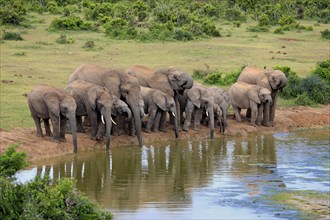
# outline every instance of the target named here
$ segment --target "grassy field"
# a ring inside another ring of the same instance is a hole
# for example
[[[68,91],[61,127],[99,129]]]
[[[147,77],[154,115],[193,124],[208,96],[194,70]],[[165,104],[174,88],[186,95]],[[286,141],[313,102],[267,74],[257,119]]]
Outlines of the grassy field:
[[[270,68],[276,65],[288,66],[301,76],[308,76],[318,61],[329,59],[329,41],[321,39],[320,31],[329,27],[325,23],[314,27],[315,21],[305,21],[300,23],[307,26],[313,26],[314,31],[289,31],[282,35],[278,35],[271,32],[267,33],[254,33],[246,31],[246,27],[254,24],[244,22],[240,28],[234,28],[232,24],[220,24],[222,37],[189,42],[170,42],[144,43],[133,41],[121,41],[108,39],[103,32],[85,32],[81,31],[49,32],[47,29],[54,16],[50,15],[31,14],[30,19],[32,28],[0,27],[3,30],[20,33],[24,41],[1,41],[1,96],[0,129],[9,130],[15,127],[34,127],[27,104],[26,95],[35,86],[41,83],[64,88],[68,78],[75,68],[84,63],[93,63],[112,68],[125,68],[134,64],[141,64],[155,69],[164,67],[175,66],[192,74],[193,69],[205,69],[206,65],[213,69],[217,69],[221,71],[234,71],[245,65],[253,65]],[[59,44],[55,41],[62,33],[74,40],[74,44]],[[87,49],[82,46],[88,41],[94,41],[95,45],[94,49]]]

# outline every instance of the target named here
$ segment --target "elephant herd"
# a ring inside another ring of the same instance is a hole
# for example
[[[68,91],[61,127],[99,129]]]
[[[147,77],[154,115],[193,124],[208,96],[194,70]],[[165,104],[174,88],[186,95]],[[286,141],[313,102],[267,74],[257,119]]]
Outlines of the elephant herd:
[[[131,66],[125,70],[111,69],[92,64],[84,64],[76,69],[68,79],[68,85],[63,89],[57,88],[42,84],[35,87],[28,95],[28,105],[37,129],[37,136],[42,137],[41,121],[43,121],[46,136],[52,136],[55,142],[65,141],[65,133],[69,131],[72,135],[74,152],[77,153],[77,132],[85,132],[85,125],[90,126],[90,138],[96,140],[102,140],[105,135],[106,149],[110,148],[110,136],[125,133],[137,136],[138,144],[142,147],[142,128],[147,132],[166,131],[166,124],[169,122],[173,124],[176,139],[181,130],[188,132],[192,121],[194,130],[199,130],[201,122],[210,128],[210,138],[214,138],[214,128],[219,125],[223,134],[227,125],[227,113],[231,104],[233,108],[236,120],[241,122],[240,109],[247,109],[247,117],[251,117],[251,124],[270,126],[274,125],[275,107],[277,92],[286,86],[287,80],[283,72],[276,70],[264,70],[248,66],[241,73],[236,83],[232,85],[228,91],[215,86],[207,87],[195,83],[190,75],[174,67],[158,70],[154,70],[138,65]],[[53,127],[51,132],[49,118]]]

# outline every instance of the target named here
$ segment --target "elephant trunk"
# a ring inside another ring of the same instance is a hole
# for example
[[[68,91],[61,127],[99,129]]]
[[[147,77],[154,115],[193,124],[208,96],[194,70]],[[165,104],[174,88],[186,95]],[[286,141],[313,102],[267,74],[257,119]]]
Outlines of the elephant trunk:
[[[208,112],[209,116],[208,115],[209,119],[209,123],[210,133],[210,138],[213,139],[214,139],[214,110],[213,106],[211,106],[207,108],[206,111]]]
[[[171,110],[171,112],[174,117],[175,132],[175,136],[177,140],[178,137],[179,129],[178,124],[177,115],[175,115],[176,111],[176,108],[174,108],[172,112]]]
[[[128,104],[131,109],[134,118],[136,133],[140,148],[141,146],[142,148],[142,142],[141,125],[141,120],[140,115],[139,102],[132,102],[128,100]]]
[[[68,117],[70,125],[71,125],[71,132],[72,136],[73,150],[74,148],[73,152],[76,153],[77,153],[77,128],[75,115],[74,114],[69,117]]]
[[[109,111],[109,109],[107,110],[103,108],[101,111],[101,118],[105,117],[103,118],[105,119],[106,133],[106,149],[109,150],[110,146],[110,136],[112,124],[112,120],[113,121],[111,117],[111,108]]]
[[[186,80],[185,84],[183,86],[184,89],[188,89],[192,88],[194,82],[192,77],[188,74],[187,75],[185,72],[184,77]]]

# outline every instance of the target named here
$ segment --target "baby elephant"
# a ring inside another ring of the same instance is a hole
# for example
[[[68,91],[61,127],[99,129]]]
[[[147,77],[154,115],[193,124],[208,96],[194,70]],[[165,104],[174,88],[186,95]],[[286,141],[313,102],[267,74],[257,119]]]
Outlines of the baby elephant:
[[[260,125],[262,120],[263,114],[264,105],[270,105],[272,102],[271,93],[269,89],[262,87],[258,85],[254,85],[243,82],[237,82],[232,85],[228,92],[230,99],[232,105],[234,110],[236,121],[241,122],[241,118],[240,113],[241,109],[246,109],[251,108],[251,125],[255,126],[257,118],[257,124]],[[264,117],[270,117],[265,115],[264,115]],[[270,114],[267,111],[266,114]]]
[[[155,131],[158,131],[160,123],[166,123],[166,119],[167,118],[161,119],[160,114],[161,116],[160,112],[170,112],[175,118],[176,107],[175,102],[173,96],[172,96],[161,91],[160,90],[141,86],[141,93],[140,93],[143,99],[144,103],[144,109],[146,114],[148,114],[148,120],[146,128],[146,132],[150,132],[152,126],[154,126]],[[175,133],[176,139],[178,136],[178,127],[177,120],[173,120],[175,121]],[[159,122],[161,121],[160,120],[164,120],[165,120],[165,121]]]
[[[28,103],[31,113],[33,119],[35,123],[37,130],[37,136],[43,137],[41,126],[41,119],[43,119],[47,136],[53,136],[53,140],[57,142],[60,141],[65,141],[65,133],[67,119],[71,125],[71,129],[73,142],[74,151],[76,154],[77,150],[76,119],[75,115],[77,106],[75,101],[73,97],[67,94],[64,90],[52,87],[45,85],[37,85],[28,95]],[[50,129],[49,119],[51,119],[53,127],[53,135]]]

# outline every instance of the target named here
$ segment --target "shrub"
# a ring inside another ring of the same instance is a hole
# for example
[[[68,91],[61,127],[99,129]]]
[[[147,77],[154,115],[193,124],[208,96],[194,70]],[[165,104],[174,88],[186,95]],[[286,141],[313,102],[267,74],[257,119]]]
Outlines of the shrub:
[[[191,32],[184,30],[181,28],[174,28],[174,39],[182,41],[187,41],[195,39],[193,38],[193,34]]]
[[[14,175],[17,171],[27,166],[27,164],[25,161],[26,154],[21,152],[16,152],[18,145],[10,145],[6,151],[0,157],[0,176],[6,177],[10,177]]]
[[[258,26],[251,26],[247,28],[247,31],[254,32],[269,32],[270,28],[267,26],[262,26],[256,25]]]
[[[300,94],[295,101],[295,104],[299,105],[308,106],[315,104],[316,103],[312,101],[314,100],[311,100],[307,93],[308,92],[303,92],[305,93]]]
[[[314,75],[314,74],[302,80],[302,84],[301,85],[307,93],[310,98],[314,101],[321,104],[329,104],[330,102],[330,87],[329,82],[326,82],[323,80],[317,75]]]
[[[129,25],[127,21],[121,18],[115,18],[117,19],[113,19],[105,23],[103,26],[105,28],[106,32],[107,35],[113,38],[120,39],[134,39],[138,34],[137,30],[133,27],[134,26]]]
[[[281,27],[277,27],[274,31],[275,34],[284,34],[283,28]]]
[[[301,79],[297,74],[296,72],[292,71],[290,67],[286,66],[275,66],[273,69],[281,70],[286,76],[288,80],[287,85],[280,94],[280,96],[287,99],[294,98],[295,98],[301,94],[302,94],[303,90],[303,89],[301,86]]]
[[[327,29],[323,31],[320,31],[322,38],[329,39],[330,39],[330,33],[329,29]]]
[[[3,37],[1,38],[4,40],[11,40],[22,41],[23,39],[20,34],[13,32],[6,32],[4,29],[3,33]]]
[[[330,59],[325,61],[319,62],[317,63],[316,68],[312,73],[318,76],[326,82],[330,83]]]
[[[61,34],[59,38],[56,39],[56,42],[60,44],[73,44],[74,42],[75,41],[71,38],[68,38],[66,35],[62,34]]]
[[[233,8],[228,8],[225,12],[225,17],[227,20],[234,21],[245,21],[246,19],[246,18],[242,13],[240,10]]]
[[[258,22],[258,26],[263,26],[261,27],[265,26],[269,26],[270,24],[270,20],[268,15],[267,14],[263,14],[259,17]]]
[[[92,22],[88,22],[84,21],[79,17],[74,15],[73,15],[66,17],[56,18],[52,21],[49,27],[50,30],[96,30],[97,28]]]
[[[58,14],[62,13],[60,6],[59,8],[57,2],[55,1],[49,1],[47,4],[47,11],[51,13],[52,14]]]
[[[91,40],[89,40],[85,42],[83,47],[89,49],[93,49],[95,46],[95,42]]]
[[[7,24],[18,25],[22,24],[20,23],[25,20],[25,17],[24,17],[27,13],[27,11],[24,4],[20,1],[7,1],[5,6],[1,5],[0,12],[0,20],[2,24]]]
[[[222,73],[217,71],[212,73],[207,74],[203,81],[205,83],[211,85],[217,85],[221,84],[221,81]]]

